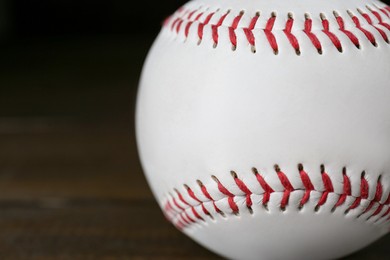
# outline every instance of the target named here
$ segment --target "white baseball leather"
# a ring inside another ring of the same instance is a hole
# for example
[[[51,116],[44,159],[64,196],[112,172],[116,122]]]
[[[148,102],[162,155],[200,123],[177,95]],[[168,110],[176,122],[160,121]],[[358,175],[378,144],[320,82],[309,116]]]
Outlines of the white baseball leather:
[[[137,137],[140,155],[148,180],[157,199],[167,216],[178,228],[204,246],[225,257],[237,259],[331,259],[344,256],[368,245],[389,232],[390,152],[390,45],[386,40],[390,39],[390,10],[384,3],[373,0],[195,0],[185,5],[167,20],[146,61],[140,85],[137,107]],[[308,201],[301,205],[302,199],[308,189],[302,180],[303,169],[313,185]],[[268,194],[258,180],[260,175],[273,191]],[[264,31],[271,17],[276,17],[271,33]],[[286,33],[286,23],[293,18],[292,37]],[[311,37],[304,31],[308,17],[312,22]],[[284,174],[293,188],[282,182],[280,173]],[[324,18],[329,24],[329,33],[324,32]],[[258,19],[253,28],[248,28],[256,15]],[[248,31],[252,32],[255,44],[251,44]],[[336,17],[341,17],[345,27],[340,26]],[[250,192],[246,191],[237,183],[244,183]],[[321,50],[313,42],[317,37]],[[326,176],[330,178],[332,190],[327,182]],[[239,24],[232,26],[239,15]],[[337,39],[343,48],[337,48]],[[266,195],[271,197],[264,203]],[[248,196],[252,204],[248,206]]]

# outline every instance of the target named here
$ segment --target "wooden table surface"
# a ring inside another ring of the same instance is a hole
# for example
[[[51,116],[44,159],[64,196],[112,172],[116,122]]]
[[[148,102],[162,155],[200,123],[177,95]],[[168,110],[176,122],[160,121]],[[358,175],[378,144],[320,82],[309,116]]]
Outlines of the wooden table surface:
[[[166,221],[153,198],[142,172],[136,150],[133,120],[135,95],[140,69],[147,50],[152,41],[148,38],[112,38],[108,39],[80,39],[76,40],[54,39],[44,41],[30,40],[1,47],[0,75],[0,259],[218,259],[218,257],[199,246],[178,231]],[[390,238],[386,237],[370,247],[346,259],[388,259]]]

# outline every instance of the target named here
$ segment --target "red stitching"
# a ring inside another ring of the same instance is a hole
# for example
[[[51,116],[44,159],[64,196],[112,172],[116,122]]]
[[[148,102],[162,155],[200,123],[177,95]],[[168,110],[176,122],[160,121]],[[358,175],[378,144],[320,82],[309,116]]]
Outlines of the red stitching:
[[[237,37],[235,31],[236,30],[238,26],[240,21],[244,14],[243,12],[239,12],[241,13],[234,19],[232,24],[229,28],[229,34],[230,40],[232,44],[234,49],[237,47]]]
[[[343,18],[339,16],[335,11],[334,14],[336,18],[337,22],[339,25],[339,30],[345,34],[357,48],[360,48],[360,44],[358,38],[351,32],[345,29],[345,24]]]
[[[274,191],[268,184],[255,168],[253,168],[253,171],[260,185],[264,191],[263,198],[263,205],[266,207],[270,199],[271,194],[275,192]]]
[[[275,166],[275,169],[277,173],[279,179],[285,190],[281,201],[281,209],[284,210],[285,210],[289,202],[290,195],[293,190],[294,192],[294,189],[291,183],[285,174],[280,170],[279,166]]]
[[[322,31],[327,35],[334,45],[338,50],[340,52],[342,52],[342,46],[340,41],[336,35],[330,31],[329,21],[326,18],[322,13],[321,16],[322,21],[323,29]]]
[[[198,184],[200,187],[203,194],[208,200],[213,201],[213,205],[215,210],[216,210],[217,213],[222,213],[222,211],[216,206],[215,202],[208,192],[206,187],[204,186],[202,182],[198,180]]]
[[[192,208],[191,206],[191,210],[195,217],[203,221],[205,220],[198,214],[198,213],[193,206]]]
[[[363,214],[371,210],[376,203],[379,203],[382,197],[383,192],[383,188],[379,178],[377,185],[375,196],[373,200],[371,201],[369,205],[365,210]]]
[[[203,39],[205,26],[209,25],[211,28],[211,34],[214,46],[215,48],[219,42],[219,28],[223,26],[224,21],[231,12],[229,10],[220,17],[214,25],[209,22],[216,14],[222,12],[219,10],[209,13],[205,18],[203,22],[200,22],[200,18],[205,14],[198,9],[192,11],[182,9],[179,13],[175,14],[176,18],[168,18],[163,22],[164,26],[170,26],[172,32],[180,33],[185,22],[184,34],[185,38],[189,37],[191,27],[197,22],[197,32],[200,44]],[[259,11],[252,17],[248,27],[239,27],[245,12],[241,11],[233,20],[231,25],[227,27],[229,40],[231,42],[233,51],[237,48],[238,41],[237,36],[237,30],[242,29],[246,39],[250,46],[253,52],[256,52],[255,46],[256,42],[255,32],[258,21],[260,17]],[[390,7],[376,7],[377,10],[367,6],[367,8],[376,19],[375,24],[370,16],[359,9],[357,10],[367,22],[372,27],[379,33],[385,42],[390,43],[390,39],[384,30],[390,30],[390,24],[384,21],[384,17],[390,18]],[[268,43],[275,54],[279,53],[278,39],[275,36],[275,30],[274,26],[277,18],[273,12],[266,22],[265,28],[263,30]],[[297,37],[293,34],[294,20],[293,15],[289,13],[285,26],[282,30],[286,36],[290,44],[298,55],[301,54],[300,43]],[[330,22],[321,12],[320,16],[323,28],[321,31],[327,36],[340,53],[343,51],[343,47],[342,40],[334,33],[330,27]],[[316,34],[312,29],[313,20],[306,13],[303,31],[317,50],[320,55],[323,51],[322,44]],[[338,25],[338,30],[345,34],[348,38],[356,47],[360,48],[360,38],[350,30],[346,30],[347,21],[336,12],[334,12],[335,19]],[[363,33],[368,40],[375,46],[377,46],[377,41],[373,33],[363,26],[357,17],[351,11],[347,10],[354,26]]]
[[[343,192],[340,194],[336,193],[331,179],[324,166],[321,166],[321,171],[322,181],[324,189],[321,191],[316,190],[308,174],[300,163],[298,169],[304,189],[300,188],[298,189],[294,188],[287,175],[282,171],[278,165],[275,166],[275,171],[279,180],[283,187],[283,195],[280,202],[280,208],[283,212],[289,206],[289,202],[292,192],[299,191],[305,191],[299,205],[300,209],[309,202],[310,198],[311,192],[321,192],[321,196],[318,200],[315,210],[317,211],[328,202],[328,198],[330,194],[335,194],[339,196],[337,203],[332,207],[332,212],[342,205],[346,203],[348,197],[352,197],[352,187],[351,182],[347,174],[347,170],[345,167],[342,172],[343,178]],[[213,218],[212,214],[205,208],[206,203],[211,202],[216,213],[225,216],[224,212],[219,209],[216,204],[216,200],[212,199],[206,187],[201,181],[197,181],[201,192],[206,197],[205,201],[196,196],[194,191],[188,186],[184,185],[189,197],[195,201],[197,205],[191,205],[182,194],[176,189],[174,189],[176,195],[170,195],[164,206],[165,216],[180,229],[185,228],[199,221],[206,221],[196,208],[200,206],[204,215]],[[390,193],[385,202],[381,202],[384,198],[384,187],[379,177],[375,186],[375,195],[373,199],[369,199],[370,186],[366,178],[366,173],[363,171],[359,188],[360,194],[349,207],[346,214],[351,210],[355,209],[362,205],[362,200],[368,200],[369,204],[361,212],[358,217],[364,214],[370,214],[367,219],[377,217],[376,222],[383,220],[386,222],[390,220]],[[241,212],[235,198],[244,195],[236,195],[227,189],[217,177],[211,176],[216,183],[219,191],[226,199],[232,214],[238,215]],[[250,212],[253,213],[252,208],[253,202],[251,198],[253,194],[244,181],[239,178],[236,172],[232,171],[231,174],[235,183],[240,191],[244,193],[246,204]],[[260,186],[263,190],[263,199],[262,203],[267,209],[267,205],[270,199],[271,194],[276,193],[260,174],[257,169],[253,168],[253,172]],[[180,205],[177,200],[179,200],[184,206]],[[383,214],[381,214],[384,210],[386,206],[387,208]]]
[[[320,207],[324,205],[327,201],[328,196],[330,193],[334,193],[334,188],[331,180],[329,176],[325,171],[325,170],[324,166],[321,166],[322,178],[325,190],[320,198],[316,207],[316,210],[319,210]]]
[[[214,16],[215,13],[213,12],[208,15],[203,23],[199,23],[198,30],[198,36],[200,41],[202,41],[203,37],[204,26],[208,24],[213,16]],[[199,16],[200,17],[201,13]]]
[[[176,207],[182,211],[184,211],[184,208],[180,206],[177,202],[177,201],[173,196],[173,202]]]
[[[191,205],[185,201],[181,193],[177,190],[176,191],[176,192],[178,196],[180,201],[186,205],[189,206]]]
[[[288,16],[288,20],[287,20],[285,29],[283,30],[293,48],[294,48],[297,55],[300,55],[300,48],[299,43],[297,39],[292,33],[292,29],[294,22],[294,20],[292,14],[289,14]]]
[[[353,21],[355,25],[367,38],[375,47],[376,45],[376,41],[374,35],[370,32],[362,27],[360,21],[356,16],[351,13],[350,14],[351,18]]]
[[[197,198],[195,194],[189,186],[185,185],[184,185],[190,197],[196,201],[200,203],[201,201]]]
[[[346,168],[344,168],[343,171],[343,193],[340,197],[336,204],[335,205],[333,209],[335,210],[338,206],[339,207],[345,203],[347,198],[348,197],[352,195],[352,192],[351,185],[349,177],[348,177],[346,172]]]
[[[218,44],[219,39],[218,28],[221,27],[228,14],[231,12],[229,10],[227,13],[222,16],[219,20],[217,24],[213,25],[212,26],[212,37],[214,41],[214,46],[215,48]]]
[[[172,24],[171,27],[172,32],[179,21],[183,21],[182,20],[181,18],[176,18]]]
[[[251,197],[252,193],[243,181],[238,178],[237,174],[233,171],[231,173],[237,185],[240,189],[240,190],[244,192],[246,196],[246,204],[249,210],[250,208],[250,211],[253,204]]]
[[[273,50],[275,54],[278,54],[278,45],[275,37],[273,33],[272,32],[275,22],[276,18],[276,14],[273,13],[267,22],[264,32],[270,45]]]
[[[310,198],[311,192],[315,190],[314,186],[311,181],[308,175],[304,170],[303,165],[299,165],[299,170],[302,182],[305,188],[305,192],[304,196],[303,196],[299,206],[301,208],[308,202]]]
[[[239,211],[239,209],[237,205],[234,200],[235,195],[230,192],[215,176],[212,176],[212,177],[217,183],[219,191],[223,194],[228,197],[228,203],[234,214],[237,214]]]
[[[358,10],[359,12],[368,23],[377,30],[386,42],[388,43],[389,41],[385,32],[381,29],[374,25],[374,24],[370,16],[362,11],[360,10]],[[376,46],[376,44],[375,39],[373,44]],[[381,25],[385,24],[383,23],[383,21]]]
[[[199,10],[194,10],[188,14],[188,20],[191,20],[192,16]]]
[[[361,178],[360,193],[361,195],[357,198],[356,199],[354,203],[350,206],[349,210],[356,209],[361,203],[362,199],[367,199],[369,194],[369,186],[367,181],[365,178],[365,173],[364,171]]]
[[[252,47],[253,49],[255,45],[255,37],[253,33],[253,29],[254,30],[259,18],[260,18],[260,13],[257,12],[255,16],[252,19],[248,28],[245,28],[243,29],[245,34],[248,41]],[[252,50],[255,52],[255,49]]]
[[[370,10],[377,19],[379,23],[379,25],[380,25],[388,29],[389,31],[390,29],[390,25],[387,23],[383,22],[383,20],[380,14],[374,10],[370,9]]]
[[[314,46],[317,50],[319,54],[322,54],[322,46],[316,35],[312,32],[312,19],[306,13],[305,18],[305,27],[303,31],[304,31],[311,41]]]
[[[390,18],[390,15],[387,13],[385,8],[378,8],[380,11],[388,17]]]

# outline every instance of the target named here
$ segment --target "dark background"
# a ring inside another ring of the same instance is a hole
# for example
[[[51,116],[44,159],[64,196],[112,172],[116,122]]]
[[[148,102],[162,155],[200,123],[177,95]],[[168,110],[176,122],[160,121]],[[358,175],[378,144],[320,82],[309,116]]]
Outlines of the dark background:
[[[99,259],[160,258],[164,259],[199,258],[217,258],[213,254],[195,244],[167,223],[154,200],[143,176],[137,155],[134,133],[134,105],[140,71],[146,54],[160,28],[161,21],[186,1],[175,0],[154,1],[48,0],[32,1],[24,0],[0,0],[0,259]],[[389,239],[385,238],[349,259],[386,259]]]

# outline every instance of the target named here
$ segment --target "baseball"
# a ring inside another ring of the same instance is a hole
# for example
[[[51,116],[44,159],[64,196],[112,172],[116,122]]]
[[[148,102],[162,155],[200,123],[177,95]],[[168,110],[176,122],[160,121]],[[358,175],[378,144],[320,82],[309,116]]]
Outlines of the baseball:
[[[235,259],[332,259],[345,256],[365,247],[388,233],[390,228],[390,7],[375,0],[193,0],[186,4],[165,20],[163,27],[148,56],[142,74],[138,96],[136,122],[139,153],[150,186],[167,219],[181,231],[205,247],[225,257]]]

